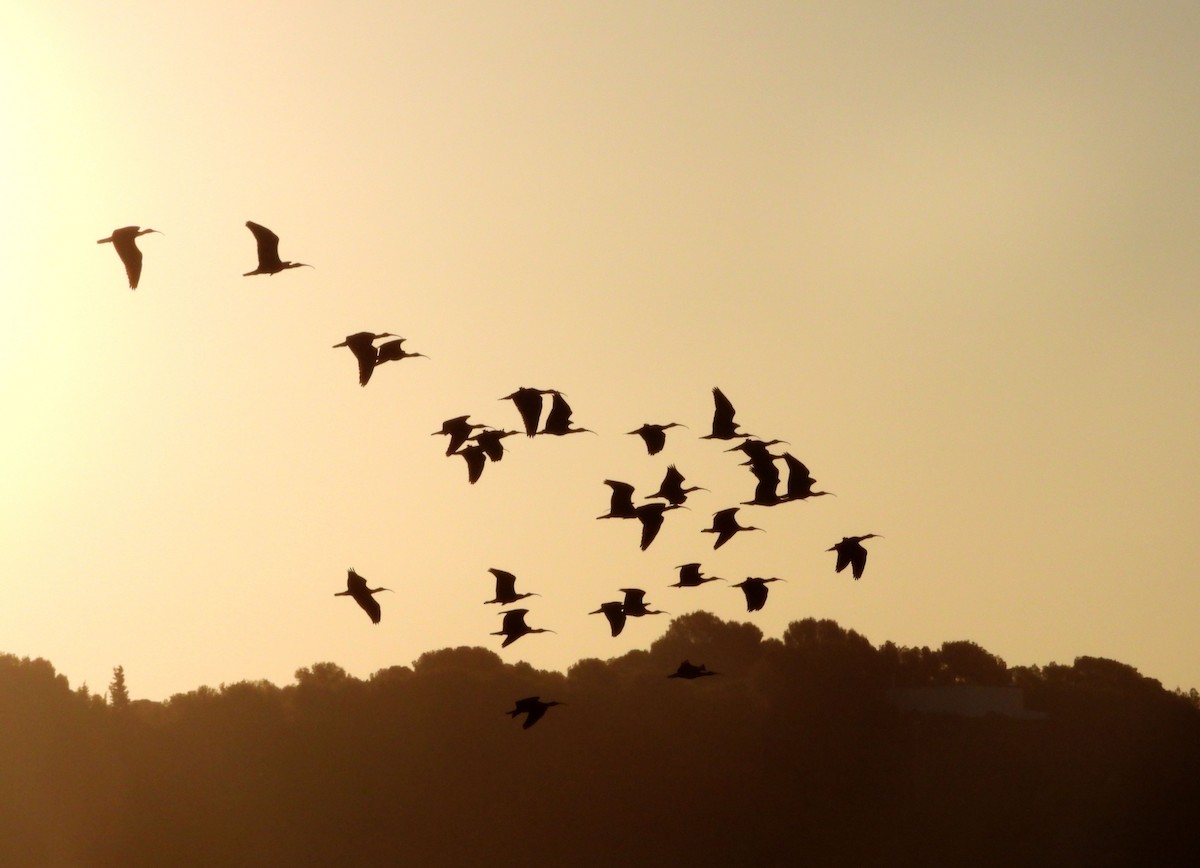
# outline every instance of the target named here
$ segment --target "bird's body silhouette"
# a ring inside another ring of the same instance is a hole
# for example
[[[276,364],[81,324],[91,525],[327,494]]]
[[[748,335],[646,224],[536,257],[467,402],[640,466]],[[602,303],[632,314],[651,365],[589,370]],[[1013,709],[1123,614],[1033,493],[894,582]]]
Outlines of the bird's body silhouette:
[[[725,581],[725,579],[713,576],[703,576],[701,572],[701,563],[689,563],[678,566],[679,572],[679,580],[669,587],[698,587],[705,583],[713,581]]]
[[[637,506],[634,511],[635,516],[640,522],[642,530],[640,544],[641,550],[645,551],[657,536],[664,522],[664,511],[680,508],[678,504],[658,503],[647,503]]]
[[[417,357],[430,358],[424,354],[417,352],[408,352],[403,348],[406,338],[399,338],[385,342],[378,347],[378,353],[377,364],[382,364],[389,361],[398,361],[408,358],[413,358]]]
[[[347,580],[347,590],[335,593],[334,596],[350,596],[369,616],[373,624],[378,624],[381,619],[381,607],[373,595],[382,591],[390,591],[391,589],[382,587],[376,588],[369,588],[366,580],[353,569],[349,569]]]
[[[769,578],[749,577],[741,582],[735,583],[732,587],[740,587],[744,593],[747,605],[747,611],[754,611],[761,610],[765,604],[768,594],[767,583],[785,580],[774,577]]]
[[[637,435],[641,437],[647,449],[649,455],[658,454],[664,448],[666,439],[666,430],[673,427],[687,427],[673,422],[664,424],[657,424],[647,423],[634,430],[626,433],[630,435]]]
[[[858,580],[864,571],[867,557],[867,551],[861,543],[867,539],[881,536],[876,534],[868,534],[860,536],[846,537],[826,551],[837,551],[836,572],[840,573],[849,565],[852,570],[853,579]]]
[[[715,533],[717,537],[714,543],[714,549],[718,549],[731,539],[739,532],[755,530],[761,531],[762,528],[742,526],[738,523],[736,515],[740,507],[732,507],[721,510],[714,514],[712,527],[702,530],[702,532]]]
[[[814,490],[815,480],[808,469],[804,464],[789,453],[785,453],[780,457],[788,467],[788,475],[785,494],[781,498],[786,501],[802,500],[825,495],[832,495],[832,492]]]
[[[644,600],[645,590],[637,588],[622,588],[621,591],[626,595],[622,605],[622,611],[626,617],[641,617],[646,615],[669,614],[664,611],[650,609]]]
[[[775,439],[765,441],[751,437],[724,451],[729,452],[742,451],[751,462],[770,462],[779,457],[772,454],[769,450],[770,446],[781,444],[786,444],[786,441]]]
[[[528,729],[539,721],[550,707],[566,704],[558,701],[543,701],[537,696],[516,700],[514,709],[505,713],[514,718],[521,714],[527,714],[522,726],[523,729]]]
[[[747,501],[743,501],[741,505],[774,506],[786,501],[778,493],[778,480],[765,477],[758,480],[753,498]]]
[[[130,288],[137,289],[142,269],[142,254],[136,243],[136,238],[146,233],[158,233],[158,230],[133,226],[126,226],[113,231],[109,237],[97,240],[97,244],[112,243],[125,268]]]
[[[546,390],[528,387],[522,387],[499,400],[512,400],[522,419],[525,432],[529,437],[533,437],[537,433],[543,404],[543,394],[557,394],[556,390]]]
[[[632,497],[634,490],[634,485],[615,480],[604,480],[604,484],[608,485],[611,489],[610,506],[609,513],[597,517],[598,519],[621,518],[631,519],[639,517],[636,508],[633,503]]]
[[[256,242],[258,262],[256,269],[243,275],[248,276],[263,274],[273,275],[284,270],[300,267],[314,267],[305,263],[282,261],[279,256],[279,238],[275,233],[263,226],[252,221],[247,221],[246,226],[253,234]]]
[[[365,386],[370,379],[377,362],[378,351],[374,345],[374,340],[395,336],[390,333],[359,332],[348,336],[343,342],[333,345],[333,348],[348,347],[356,358],[358,365],[360,386]]]
[[[669,465],[659,489],[653,494],[647,496],[651,498],[664,498],[672,505],[682,505],[687,499],[689,493],[699,490],[707,490],[697,486],[684,487],[685,477],[673,464]]]
[[[606,618],[610,626],[612,636],[615,637],[621,633],[626,623],[626,615],[624,611],[623,603],[619,601],[610,601],[602,604],[598,609],[591,612],[588,614],[603,614]]]
[[[714,439],[729,440],[751,436],[745,433],[740,433],[736,430],[740,427],[734,420],[735,409],[730,401],[719,388],[714,387],[712,391],[715,405],[711,434],[702,435],[701,439]]]
[[[485,429],[487,425],[469,422],[469,414],[443,421],[440,431],[432,432],[431,436],[438,436],[443,435],[448,436],[449,440],[446,452],[447,456],[451,455],[468,440],[476,429]]]
[[[539,596],[535,593],[515,593],[515,575],[509,572],[494,568],[488,568],[495,578],[495,597],[485,603],[497,603],[503,605],[509,605],[530,596]]]
[[[486,429],[476,434],[472,439],[483,451],[488,458],[494,462],[500,461],[504,455],[505,449],[502,440],[507,437],[517,435],[516,431],[497,429]]]
[[[529,610],[523,609],[513,609],[502,612],[503,618],[501,630],[491,633],[491,635],[500,635],[505,637],[501,647],[506,647],[525,635],[532,633],[555,632],[544,628],[530,628],[525,622],[525,616]]]
[[[550,409],[545,420],[541,434],[559,436],[576,433],[596,433],[589,429],[576,427],[572,427],[572,409],[560,392],[553,392]]]
[[[678,678],[690,680],[706,676],[711,676],[718,675],[719,673],[708,669],[704,664],[693,664],[687,660],[683,660],[675,672],[667,676],[669,678]]]
[[[470,484],[475,484],[481,476],[487,461],[487,455],[483,446],[477,443],[469,443],[461,448],[456,454],[464,458],[468,469],[468,480]]]

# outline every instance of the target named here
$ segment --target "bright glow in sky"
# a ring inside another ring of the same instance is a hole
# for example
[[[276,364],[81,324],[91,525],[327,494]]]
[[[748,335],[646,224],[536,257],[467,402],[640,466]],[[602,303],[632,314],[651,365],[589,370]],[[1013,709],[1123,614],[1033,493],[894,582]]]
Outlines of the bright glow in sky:
[[[297,668],[328,659],[360,676],[448,645],[500,646],[489,566],[509,570],[531,592],[529,623],[559,631],[524,638],[501,655],[551,669],[650,645],[667,619],[639,618],[614,640],[591,610],[632,584],[657,608],[751,620],[772,637],[801,617],[832,618],[874,641],[926,646],[970,638],[1015,666],[1111,656],[1172,687],[1200,686],[1200,537],[1195,531],[1200,474],[1200,163],[1200,11],[1194,4],[890,3],[355,3],[15,3],[0,12],[0,285],[3,484],[0,488],[0,651],[47,658],[72,681],[101,691],[121,663],[134,696],[156,699],[207,684],[262,678],[286,684]],[[752,497],[754,478],[706,434],[714,385],[730,396],[746,431],[785,440],[835,498],[742,511],[741,520],[766,528],[713,551],[705,528],[713,512]],[[434,430],[453,415],[516,428],[508,393],[520,386],[562,389],[591,435],[521,439],[474,487]],[[702,487],[643,553],[633,523],[604,520],[610,477],[653,492],[669,462]],[[396,332],[429,357],[381,367],[364,390],[341,339],[362,330]],[[716,583],[688,591],[667,588],[688,560],[722,577],[781,576],[764,611],[748,615],[739,592]],[[127,224],[149,226],[141,288],[131,293],[112,248],[94,241]],[[255,264],[248,219],[277,231],[283,257],[316,265],[270,277],[242,278]],[[863,580],[833,574],[834,541],[877,532]],[[377,628],[340,591],[351,565],[387,593]],[[668,420],[686,424],[654,458],[623,431]]]

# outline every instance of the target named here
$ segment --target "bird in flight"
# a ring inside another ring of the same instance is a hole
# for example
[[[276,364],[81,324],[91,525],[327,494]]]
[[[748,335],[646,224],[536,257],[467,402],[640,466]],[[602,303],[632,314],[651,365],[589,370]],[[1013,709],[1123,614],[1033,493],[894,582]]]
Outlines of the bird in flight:
[[[788,476],[785,493],[782,497],[783,501],[804,500],[814,497],[826,495],[833,496],[832,492],[822,491],[814,491],[815,480],[808,469],[804,464],[789,453],[785,453],[780,457],[788,467]]]
[[[598,519],[619,518],[638,518],[638,514],[632,500],[634,485],[615,480],[604,480],[604,484],[608,485],[611,489],[609,513],[597,517]]]
[[[867,534],[860,536],[844,537],[840,542],[825,551],[837,551],[836,572],[840,573],[849,565],[852,570],[853,579],[858,580],[864,571],[867,557],[867,551],[861,543],[870,538],[883,538],[879,534]]]
[[[382,591],[390,591],[391,589],[382,587],[374,588],[369,588],[366,580],[352,568],[348,570],[347,585],[347,590],[334,593],[335,596],[351,596],[369,616],[373,624],[378,624],[381,619],[381,609],[379,603],[375,600],[373,595]]]
[[[370,379],[374,369],[378,363],[378,353],[373,341],[387,337],[396,337],[391,333],[385,333],[359,332],[346,337],[343,342],[333,345],[333,348],[348,347],[356,358],[359,370],[359,380],[360,386],[365,386]]]
[[[710,670],[703,664],[691,664],[689,660],[684,660],[679,666],[675,672],[667,676],[669,678],[680,678],[690,680],[706,676],[713,676],[721,673]]]
[[[136,243],[136,238],[141,235],[149,233],[163,234],[157,230],[135,226],[126,226],[113,231],[109,237],[97,240],[97,244],[112,243],[124,265],[131,290],[137,288],[142,268],[142,254]]]
[[[702,530],[702,532],[715,533],[717,537],[713,549],[718,549],[740,531],[763,530],[762,528],[741,526],[738,522],[736,517],[739,507],[732,507],[721,510],[714,514],[712,527]]]
[[[300,267],[314,267],[304,263],[285,261],[281,261],[278,250],[279,246],[279,238],[275,233],[263,226],[252,221],[247,221],[246,225],[255,237],[257,249],[258,265],[256,269],[243,275],[248,276],[263,274],[273,275],[283,270]]]
[[[572,427],[572,409],[560,392],[552,392],[551,408],[547,415],[541,434],[559,436],[576,433],[596,433],[590,429]]]
[[[666,430],[673,427],[687,427],[673,422],[664,424],[657,424],[647,423],[634,430],[626,433],[630,435],[637,435],[641,437],[647,449],[648,455],[655,455],[662,451],[665,445],[666,435]]]
[[[469,422],[469,414],[443,421],[440,431],[432,432],[431,436],[445,435],[449,437],[449,442],[445,454],[448,456],[452,454],[469,439],[476,429],[485,429],[487,425]]]
[[[714,387],[712,391],[715,405],[711,434],[702,435],[701,439],[717,439],[728,440],[751,436],[745,433],[740,433],[736,430],[740,427],[734,420],[735,409],[730,401],[719,388]]]
[[[698,486],[684,487],[683,483],[685,479],[682,473],[673,464],[668,467],[658,491],[648,496],[650,498],[663,498],[673,505],[682,505],[687,499],[688,494],[697,490],[708,490]]]
[[[502,440],[507,437],[517,435],[517,431],[498,429],[485,429],[471,438],[483,451],[486,456],[494,462],[500,461],[504,455],[505,449]]]
[[[726,581],[725,579],[713,576],[706,577],[701,575],[701,563],[690,563],[679,566],[679,580],[669,587],[698,587],[705,583],[713,581]]]
[[[649,609],[644,600],[645,590],[636,588],[622,588],[621,591],[626,595],[622,605],[622,611],[626,617],[639,617],[647,615],[670,614],[663,611]]]
[[[598,609],[591,612],[588,614],[603,614],[607,619],[610,626],[612,636],[615,637],[621,633],[626,623],[626,618],[623,603],[619,601],[610,601],[602,604]]]
[[[422,353],[410,353],[403,349],[403,345],[406,339],[397,337],[397,339],[385,342],[378,347],[378,353],[377,364],[382,364],[388,361],[399,361],[403,359],[417,357],[430,358]]]
[[[538,695],[517,700],[514,708],[506,713],[515,719],[519,714],[527,714],[522,728],[526,730],[539,721],[550,707],[566,704],[558,701],[541,701]]]
[[[484,602],[488,604],[495,603],[503,605],[509,605],[527,597],[540,595],[533,593],[515,593],[515,586],[516,577],[512,573],[495,568],[488,569],[495,576],[495,598]]]
[[[635,507],[634,516],[640,521],[642,528],[640,547],[644,552],[655,539],[663,524],[665,511],[682,507],[678,504],[656,503],[647,503]]]
[[[453,454],[463,457],[467,465],[468,471],[468,479],[470,484],[475,484],[481,476],[487,461],[488,456],[483,446],[478,443],[469,443]]]
[[[537,433],[543,402],[542,396],[546,394],[560,394],[555,390],[546,390],[528,387],[522,387],[499,400],[512,400],[522,419],[527,436],[532,437]]]
[[[767,599],[768,593],[767,583],[786,580],[774,577],[769,578],[749,577],[743,581],[735,584],[732,587],[740,587],[745,595],[747,606],[747,611],[756,611],[762,609]]]
[[[780,474],[775,462],[776,456],[770,453],[768,444],[751,438],[726,451],[741,451],[748,456],[743,465],[748,465],[757,482],[753,500],[743,502],[743,505],[756,505],[771,506],[784,502],[777,492]]]
[[[529,610],[522,608],[502,611],[503,619],[501,631],[491,633],[491,635],[501,635],[505,637],[501,647],[506,647],[525,635],[531,633],[556,632],[543,628],[531,628],[526,625],[524,617]]]

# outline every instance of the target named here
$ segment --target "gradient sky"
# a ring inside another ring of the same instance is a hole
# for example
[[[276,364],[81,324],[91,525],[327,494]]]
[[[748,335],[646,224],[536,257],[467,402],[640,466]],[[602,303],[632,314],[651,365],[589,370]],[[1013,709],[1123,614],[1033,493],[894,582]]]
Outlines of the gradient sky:
[[[968,638],[1016,666],[1111,656],[1172,687],[1200,686],[1200,450],[1200,53],[1200,8],[1192,3],[501,3],[15,2],[0,10],[0,323],[0,456],[0,651],[47,658],[72,681],[102,692],[119,663],[135,699],[254,678],[287,684],[298,667],[331,660],[359,677],[441,647],[500,644],[489,566],[511,570],[531,592],[529,623],[559,631],[524,638],[501,655],[551,669],[649,646],[668,619],[640,618],[615,640],[591,609],[633,584],[658,608],[752,621],[771,637],[801,617],[831,618],[878,644],[927,645]],[[835,498],[743,511],[742,520],[766,528],[711,550],[710,513],[753,496],[754,479],[706,433],[714,385],[729,394],[747,431],[785,440]],[[515,428],[508,394],[520,385],[562,389],[591,435],[521,439],[474,487],[434,430],[456,414]],[[610,477],[652,492],[669,462],[702,487],[643,553],[633,522],[603,521]],[[342,338],[361,330],[398,332],[429,357],[381,367],[364,390]],[[779,575],[765,610],[749,615],[736,588],[671,589],[676,565],[695,560],[720,576]],[[141,288],[131,293],[112,247],[94,241],[127,224],[149,226]],[[275,229],[284,256],[316,267],[243,279],[256,264],[247,219]],[[375,628],[342,591],[348,566],[397,593],[380,595],[384,621]],[[877,532],[863,580],[834,574],[834,541]],[[686,423],[653,458],[626,432],[647,421]]]

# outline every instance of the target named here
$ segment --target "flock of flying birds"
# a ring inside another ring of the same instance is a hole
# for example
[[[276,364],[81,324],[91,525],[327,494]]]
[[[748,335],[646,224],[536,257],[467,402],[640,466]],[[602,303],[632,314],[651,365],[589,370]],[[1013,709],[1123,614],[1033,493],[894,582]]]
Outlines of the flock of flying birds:
[[[714,410],[710,432],[700,439],[738,442],[725,452],[741,452],[756,483],[752,498],[740,505],[768,507],[832,494],[814,489],[815,481],[805,464],[788,452],[772,453],[771,447],[787,442],[775,439],[764,441],[738,429],[734,406],[719,388],[713,388]],[[596,518],[635,520],[640,524],[640,547],[644,552],[655,540],[669,511],[684,507],[690,493],[704,488],[685,485],[685,476],[671,463],[657,491],[634,504],[634,486],[616,479],[603,480],[610,490],[609,511]],[[470,414],[447,419],[433,435],[448,437],[446,455],[463,457],[471,485],[479,480],[488,462],[500,462],[505,452],[503,440],[521,432],[470,422]],[[500,400],[512,400],[528,437],[597,432],[574,425],[572,408],[559,390],[522,387]],[[333,347],[348,347],[356,359],[360,386],[367,386],[376,367],[387,362],[427,355],[404,350],[405,338],[391,333],[358,332]],[[615,638],[624,629],[627,619],[667,613],[649,608],[642,588],[622,588],[623,599],[605,602],[590,614],[604,615]],[[135,239],[158,230],[126,225],[96,243],[112,243],[124,265],[130,288],[137,289],[142,269],[142,256]],[[272,275],[291,268],[313,266],[279,259],[279,236],[262,225],[246,221],[257,245],[258,266],[243,276]],[[845,537],[826,551],[836,552],[835,572],[840,573],[848,567],[856,581],[862,576],[868,554],[862,542],[880,535],[871,533]],[[345,589],[334,596],[350,596],[377,625],[383,614],[375,595],[390,588],[369,586],[366,579],[350,568]],[[713,549],[721,548],[740,533],[764,529],[739,524],[737,505],[714,512],[711,526],[701,532],[715,534]],[[527,608],[502,609],[502,628],[491,635],[503,636],[502,649],[530,633],[555,632],[526,624]],[[484,603],[508,606],[538,594],[516,592],[516,575],[490,567],[495,580],[495,596]],[[748,612],[761,610],[767,602],[768,584],[786,579],[752,576],[731,585],[743,590]],[[640,436],[650,456],[664,451],[668,429],[687,426],[674,422],[662,424],[648,423],[626,434]],[[536,724],[550,707],[563,704],[534,696],[517,700],[509,716],[525,714],[524,729]],[[704,575],[699,561],[680,565],[678,580],[669,587],[692,588],[725,578]],[[669,677],[689,680],[720,674],[685,659]],[[546,395],[551,398],[549,411],[543,416]],[[779,461],[787,468],[786,481],[780,472]]]

